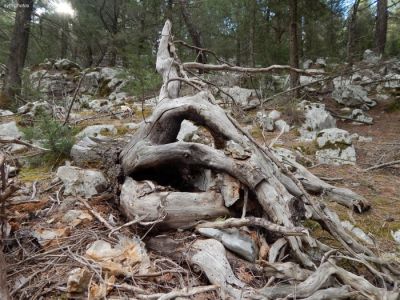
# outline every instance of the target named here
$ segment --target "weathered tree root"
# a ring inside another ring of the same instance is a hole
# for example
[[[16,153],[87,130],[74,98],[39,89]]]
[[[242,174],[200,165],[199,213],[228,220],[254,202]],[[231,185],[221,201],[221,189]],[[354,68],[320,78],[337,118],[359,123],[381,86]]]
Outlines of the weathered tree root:
[[[178,77],[177,66],[183,69],[170,50],[175,48],[169,44],[171,25],[168,20],[163,29],[157,61],[157,70],[161,73],[164,83],[160,93],[161,100],[156,106],[150,119],[143,123],[130,142],[122,152],[120,158],[124,174],[136,178],[165,167],[171,168],[196,167],[230,175],[253,193],[269,220],[264,222],[251,222],[251,217],[241,220],[242,224],[260,226],[269,230],[276,229],[285,237],[280,239],[271,247],[270,263],[274,263],[287,244],[290,248],[292,257],[300,263],[301,267],[288,266],[286,273],[278,268],[274,278],[284,275],[290,277],[290,270],[300,270],[304,276],[293,276],[292,281],[298,283],[296,291],[292,286],[266,287],[258,291],[250,289],[250,293],[246,297],[274,299],[278,297],[320,299],[329,297],[342,298],[352,296],[355,292],[371,299],[397,299],[399,295],[398,285],[400,276],[396,271],[397,265],[380,260],[371,250],[358,241],[344,229],[336,215],[321,202],[310,196],[307,191],[327,194],[340,203],[361,212],[370,206],[367,200],[347,189],[337,188],[322,181],[295,162],[282,159],[283,163],[267,148],[262,147],[231,117],[221,108],[216,105],[212,95],[207,91],[201,92],[193,96],[178,98],[180,80],[170,80]],[[230,278],[231,282],[220,276],[207,259],[195,259],[209,251],[222,252],[223,246],[212,240],[196,242],[200,252],[192,256],[192,262],[198,265],[205,272],[211,283],[220,285],[221,289],[235,298],[241,297],[243,286],[227,268],[225,274]],[[214,139],[215,148],[197,143],[175,142],[181,123],[185,119],[190,120],[208,129]],[[308,218],[318,221],[342,246],[343,250],[336,250],[319,242],[310,236],[291,236],[289,231],[307,232],[301,225],[301,221]],[[362,277],[337,266],[334,259],[328,257],[338,251],[356,262],[365,266],[376,279],[377,287]],[[322,260],[310,254],[310,248],[322,254]],[[241,222],[233,219],[225,222],[234,226]],[[346,285],[339,287],[337,280]],[[220,261],[226,262],[221,253]],[[186,81],[191,79],[184,75]]]

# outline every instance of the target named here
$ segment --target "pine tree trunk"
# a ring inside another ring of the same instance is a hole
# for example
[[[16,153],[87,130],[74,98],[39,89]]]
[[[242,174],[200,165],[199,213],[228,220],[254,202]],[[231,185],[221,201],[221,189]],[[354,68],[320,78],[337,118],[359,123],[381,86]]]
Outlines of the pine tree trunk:
[[[15,23],[10,45],[10,52],[7,64],[7,73],[4,88],[5,104],[9,105],[12,100],[14,100],[15,96],[20,94],[21,86],[21,76],[24,66],[28,47],[30,26],[31,17],[33,9],[33,0],[18,0],[18,4],[15,19]]]
[[[290,26],[289,30],[290,34],[289,54],[290,62],[290,66],[295,68],[299,68],[299,54],[298,43],[297,20],[297,0],[289,0],[290,20]],[[290,72],[290,88],[293,88],[299,85],[299,74],[296,72]],[[299,93],[299,90],[295,90],[293,96],[294,97],[298,97]]]
[[[200,32],[193,23],[192,21],[192,17],[187,7],[187,0],[180,0],[180,8],[183,19],[193,43],[196,47],[201,49],[204,48],[201,34]],[[196,61],[200,63],[206,64],[207,62],[207,58],[205,53],[199,50],[197,50],[197,57]]]
[[[347,61],[350,65],[353,61],[354,55],[355,33],[357,16],[358,8],[360,1],[361,0],[356,0],[353,6],[351,14],[348,21],[348,31],[347,52]]]
[[[377,5],[377,15],[375,31],[375,51],[379,54],[383,55],[385,49],[386,39],[387,27],[388,15],[387,4],[387,0],[378,0]]]

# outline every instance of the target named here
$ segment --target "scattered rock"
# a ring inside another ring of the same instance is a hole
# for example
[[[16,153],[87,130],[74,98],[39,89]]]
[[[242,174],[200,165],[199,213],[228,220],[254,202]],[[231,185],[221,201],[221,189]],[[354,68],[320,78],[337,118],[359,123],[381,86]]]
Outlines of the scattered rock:
[[[114,275],[132,276],[134,273],[138,272],[145,275],[150,267],[150,261],[143,244],[138,237],[129,238],[124,236],[120,236],[118,244],[113,247],[111,244],[103,240],[98,240],[92,243],[86,252],[86,256],[94,260],[100,265],[102,269],[107,271]]]
[[[400,244],[400,230],[398,230],[395,232],[391,231],[391,234],[393,238],[396,242],[396,243]]]
[[[242,106],[246,106],[250,104],[250,101],[252,98],[257,96],[256,90],[249,89],[238,87],[240,86],[234,86],[232,87],[222,87],[221,89],[226,93],[230,95],[234,99],[236,103]],[[231,101],[233,100],[225,94],[221,93],[221,97],[228,102]]]
[[[256,115],[256,123],[258,127],[262,129],[270,132],[274,130],[274,121],[271,117],[267,116],[265,112],[258,111]]]
[[[371,137],[369,137],[359,136],[358,139],[359,142],[372,142],[373,138]]]
[[[367,92],[362,86],[349,84],[349,85],[340,86],[336,87],[332,93],[332,97],[333,97],[335,101],[346,106],[353,107],[358,107],[364,109],[368,109],[376,105],[376,102],[368,98]]]
[[[354,109],[351,114],[350,118],[351,118],[356,121],[360,121],[371,124],[373,123],[373,118],[364,113],[361,109]]]
[[[325,129],[319,132],[317,136],[317,144],[320,150],[316,151],[316,156],[319,162],[319,163],[323,163],[336,165],[347,164],[355,164],[356,160],[356,153],[351,141],[351,138],[348,132],[344,130],[336,128],[328,128],[330,129]]]
[[[347,230],[352,233],[359,239],[370,245],[374,245],[374,243],[372,239],[361,229],[357,227],[348,221],[342,221],[341,223],[343,227]]]
[[[4,136],[14,138],[19,138],[23,135],[21,131],[18,128],[15,121],[11,121],[6,123],[0,124],[0,136]]]
[[[20,114],[24,114],[32,117],[37,115],[39,113],[43,113],[52,114],[52,108],[48,102],[46,101],[36,101],[34,102],[30,102],[19,108],[18,109],[18,113]]]
[[[224,151],[226,155],[230,155],[231,156],[235,159],[241,159],[243,160],[249,158],[252,152],[245,148],[241,145],[231,140],[229,140],[226,144]]]
[[[87,127],[80,132],[75,136],[78,138],[91,137],[95,137],[100,139],[105,138],[110,135],[116,135],[118,131],[117,132],[117,128],[114,125],[110,124],[104,124],[102,125],[92,125]]]
[[[277,131],[281,132],[281,131],[285,132],[285,133],[290,131],[290,126],[285,122],[287,121],[285,121],[281,119],[282,120],[278,120],[275,122],[275,126],[277,130]]]
[[[104,176],[102,172],[95,170],[86,169],[82,169],[77,167],[67,166],[60,166],[57,171],[57,176],[63,181],[65,188],[64,195],[81,196],[88,198],[92,196],[105,191],[108,187],[108,183]]]
[[[303,69],[307,69],[311,68],[311,67],[313,63],[314,62],[310,59],[308,59],[304,61],[303,64]]]
[[[268,117],[272,119],[274,121],[276,121],[280,119],[281,117],[281,112],[280,112],[276,110],[271,110],[273,111],[269,112]]]
[[[87,93],[93,95],[97,93],[99,86],[100,77],[100,73],[98,71],[94,71],[85,74],[83,79],[82,80],[81,84],[80,89],[79,88],[80,93]]]
[[[93,163],[97,162],[101,159],[101,155],[97,150],[99,146],[99,142],[94,140],[93,138],[88,137],[84,137],[84,138],[80,140],[75,144],[72,146],[70,154],[72,159],[76,164],[81,166],[89,163]]]
[[[312,103],[308,101],[302,101],[298,106],[298,108],[304,111],[305,121],[299,129],[299,133],[301,134],[301,140],[314,140],[318,132],[324,129],[331,128],[336,128],[336,121],[329,112],[325,110],[325,105],[320,103]]]
[[[90,101],[88,104],[89,108],[94,110],[97,112],[101,111],[102,110],[108,110],[112,105],[110,101],[106,99],[97,99]]]
[[[58,238],[60,238],[68,235],[69,234],[69,230],[68,228],[50,229],[40,228],[36,228],[32,233],[33,237],[35,237],[41,246],[44,247],[48,246]]]
[[[193,138],[194,134],[198,131],[199,127],[195,125],[190,121],[186,120],[183,120],[181,124],[180,130],[177,136],[177,140],[180,141],[184,141],[188,142]]]
[[[369,49],[368,49],[364,51],[363,56],[363,61],[369,64],[376,64],[380,61],[381,57],[381,56],[377,54],[373,51]]]
[[[258,248],[253,240],[246,234],[240,231],[235,228],[233,229],[222,230],[211,228],[198,228],[199,233],[207,237],[213,238],[219,241],[228,249],[242,257],[251,262],[255,262],[258,257]]]
[[[388,75],[384,76],[383,80],[387,80],[388,81],[384,82],[384,87],[388,89],[400,89],[400,74],[396,74],[390,73],[392,74],[386,74]]]
[[[67,285],[67,289],[68,293],[73,294],[77,294],[87,292],[89,281],[90,283],[91,275],[86,268],[73,268],[68,274]]]
[[[329,129],[322,130],[318,135],[317,139],[317,143],[319,148],[329,147],[330,145],[341,144],[347,145],[351,145],[351,139],[349,133],[345,130],[337,128],[327,128]]]
[[[6,110],[0,109],[0,117],[10,116],[14,115],[14,113],[8,110]]]
[[[83,222],[87,221],[91,221],[94,219],[93,218],[89,213],[85,211],[72,209],[72,210],[67,211],[62,218],[62,222],[70,226],[75,227],[82,223]]]
[[[54,66],[57,70],[63,70],[68,71],[73,69],[77,69],[80,70],[80,66],[77,64],[67,59],[62,59],[55,61]]]

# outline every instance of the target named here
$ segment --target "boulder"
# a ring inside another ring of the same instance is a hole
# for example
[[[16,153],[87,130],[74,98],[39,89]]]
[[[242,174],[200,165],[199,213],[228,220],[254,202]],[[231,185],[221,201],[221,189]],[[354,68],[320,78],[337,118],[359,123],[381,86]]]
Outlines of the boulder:
[[[315,66],[316,64],[318,68],[325,68],[327,65],[326,59],[321,57],[319,58],[317,58],[315,62]]]
[[[80,70],[80,66],[77,64],[67,59],[62,59],[55,61],[54,66],[57,70],[63,70],[68,71],[73,69],[77,69]]]
[[[89,108],[94,110],[97,112],[101,111],[102,110],[108,110],[112,105],[110,101],[106,99],[97,99],[90,101],[88,104]]]
[[[0,117],[2,117],[14,115],[14,113],[8,110],[4,110],[0,109]]]
[[[94,71],[85,74],[83,79],[82,80],[81,84],[80,89],[79,88],[80,93],[87,93],[92,95],[96,94],[99,87],[100,76],[100,72],[96,71]]]
[[[177,136],[177,140],[180,141],[185,141],[187,142],[191,140],[196,132],[198,131],[199,127],[195,125],[190,121],[186,120],[183,120],[181,124],[181,127],[179,132]]]
[[[369,49],[368,49],[364,51],[363,56],[363,62],[370,64],[376,64],[380,61],[381,57],[381,56],[377,54],[373,51]]]
[[[388,89],[400,89],[400,74],[396,74],[390,73],[392,74],[386,74],[388,75],[384,76],[383,80],[388,80],[384,82],[384,87]]]
[[[86,136],[75,144],[72,146],[70,154],[72,159],[76,164],[81,166],[84,165],[97,162],[101,160],[101,154],[97,150],[100,144],[93,138]]]
[[[268,116],[265,112],[260,111],[258,112],[257,112],[255,121],[256,121],[257,126],[262,129],[268,131],[273,131],[274,129],[274,120]]]
[[[15,121],[11,121],[6,123],[0,124],[0,136],[5,136],[13,138],[19,138],[23,135],[21,131],[18,128]]]
[[[346,131],[341,129],[335,128],[330,128],[320,131],[317,135],[317,145],[319,149],[316,153],[316,157],[319,163],[328,164],[338,165],[347,164],[355,164],[356,160],[356,155],[354,147],[353,147],[350,134]]]
[[[280,132],[282,131],[285,132],[285,133],[290,131],[290,127],[284,120],[280,119],[279,121],[278,119],[275,123],[276,130]]]
[[[319,103],[314,103],[307,101],[302,101],[297,107],[304,112],[305,121],[299,129],[300,134],[302,140],[314,140],[318,132],[324,129],[336,127],[336,120],[332,116],[325,108],[325,104]]]
[[[303,64],[303,69],[307,69],[311,68],[311,67],[313,63],[314,62],[310,59],[308,59],[304,61]]]
[[[376,105],[376,102],[372,100],[368,97],[367,92],[362,86],[357,85],[348,85],[335,87],[334,91],[332,92],[332,96],[335,101],[346,106],[352,107],[356,107],[364,109],[368,109]]]
[[[77,167],[67,166],[60,166],[57,171],[57,177],[63,181],[65,187],[64,191],[64,195],[81,196],[87,198],[97,194],[105,191],[108,187],[108,183],[102,172],[97,170],[87,169],[82,169]]]
[[[230,95],[234,99],[236,103],[242,106],[246,106],[250,104],[251,97],[252,98],[257,96],[256,90],[250,89],[242,88],[238,86],[233,86],[235,87],[222,87],[221,89],[226,93]],[[228,102],[231,101],[233,100],[225,94],[221,93],[221,97]]]
[[[117,129],[114,125],[110,124],[104,124],[102,125],[92,125],[87,127],[77,134],[76,136],[78,139],[86,137],[95,137],[101,139],[101,138],[105,138],[110,135],[116,135],[117,133]]]
[[[372,124],[373,122],[373,118],[367,115],[363,110],[359,109],[354,109],[351,114],[350,118],[356,121],[360,121],[366,123]]]
[[[30,102],[19,108],[18,109],[18,113],[21,114],[27,115],[33,117],[39,115],[37,114],[43,113],[52,114],[53,112],[51,105],[46,101],[36,101],[34,102]],[[61,107],[57,107],[57,108],[63,111],[65,110]]]
[[[274,121],[276,121],[281,118],[281,112],[280,112],[276,110],[271,110],[273,111],[269,112],[268,117],[270,118]]]

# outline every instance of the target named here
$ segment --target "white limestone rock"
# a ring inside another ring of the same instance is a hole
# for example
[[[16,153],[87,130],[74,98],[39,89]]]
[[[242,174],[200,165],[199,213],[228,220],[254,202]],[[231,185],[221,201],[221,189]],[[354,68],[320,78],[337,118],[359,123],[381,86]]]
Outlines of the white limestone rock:
[[[110,135],[116,135],[117,133],[117,129],[114,125],[110,124],[104,124],[102,125],[92,125],[87,127],[77,134],[76,136],[78,139],[86,137],[95,137],[101,139],[101,138],[105,138]]]
[[[349,84],[350,85],[344,85],[336,87],[332,93],[332,97],[333,97],[335,101],[346,106],[352,107],[356,107],[364,109],[368,109],[376,105],[376,102],[369,98],[367,92],[362,86]]]
[[[57,177],[63,181],[65,187],[64,191],[64,195],[81,196],[86,198],[90,198],[92,196],[105,191],[108,187],[108,183],[102,172],[97,170],[89,169],[82,169],[77,167],[67,166],[60,166],[57,171]]]
[[[11,121],[6,123],[0,124],[0,136],[4,136],[14,138],[18,138],[22,137],[23,133],[19,130],[15,121]]]
[[[302,101],[298,106],[299,109],[304,111],[305,120],[301,127],[299,128],[299,132],[301,136],[301,139],[307,141],[314,140],[319,131],[329,128],[336,128],[336,120],[332,116],[325,108],[325,104],[319,103],[312,103],[308,101]]]
[[[377,54],[373,51],[369,49],[368,49],[364,51],[363,56],[363,61],[369,64],[376,64],[380,61],[381,57],[381,56]]]
[[[354,148],[352,144],[351,137],[347,131],[341,129],[335,128],[328,128],[330,129],[325,129],[319,132],[317,136],[317,145],[319,149],[316,153],[316,157],[319,163],[336,165],[349,164],[354,165],[356,161],[356,153]]]
[[[235,87],[222,87],[221,89],[226,93],[232,96],[232,97],[235,101],[237,103],[242,106],[250,105],[249,101],[250,101],[252,97],[256,97],[257,95],[255,90],[250,89],[242,88],[238,86],[233,86]],[[232,99],[225,94],[221,93],[221,97],[225,100],[228,101],[232,101]]]
[[[8,110],[6,110],[0,109],[0,117],[10,116],[14,115],[14,113]]]
[[[373,123],[373,118],[369,116],[360,109],[354,109],[352,112],[350,117],[354,120],[357,121],[359,121],[371,124]]]
[[[177,136],[177,140],[180,141],[185,141],[187,142],[191,140],[199,128],[198,126],[194,125],[191,121],[185,120],[183,120],[181,124],[181,127],[179,132]]]
[[[277,120],[275,123],[276,130],[280,132],[283,131],[285,133],[290,131],[290,127],[284,120],[280,119],[281,120]]]

